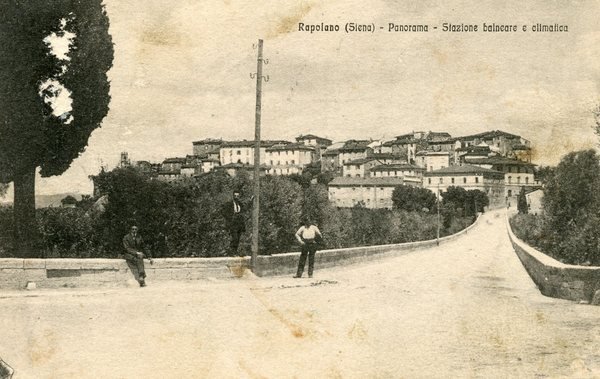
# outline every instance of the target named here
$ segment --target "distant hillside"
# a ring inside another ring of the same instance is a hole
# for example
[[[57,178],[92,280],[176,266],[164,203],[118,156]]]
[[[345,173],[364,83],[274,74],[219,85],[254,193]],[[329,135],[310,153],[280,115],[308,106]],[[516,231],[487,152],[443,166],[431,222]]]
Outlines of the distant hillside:
[[[82,195],[75,193],[61,193],[63,194],[41,195],[36,195],[36,208],[57,207],[61,206],[61,200],[70,195],[74,197],[78,200],[81,200]],[[8,205],[12,203],[11,200],[7,202],[3,202],[2,204]]]

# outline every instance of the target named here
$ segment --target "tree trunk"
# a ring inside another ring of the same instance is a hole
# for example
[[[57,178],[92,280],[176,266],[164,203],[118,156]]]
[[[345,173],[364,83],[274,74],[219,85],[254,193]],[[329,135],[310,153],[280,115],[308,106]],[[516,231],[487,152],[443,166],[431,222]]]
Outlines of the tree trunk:
[[[15,175],[14,180],[14,231],[15,253],[16,257],[29,258],[37,256],[37,246],[38,236],[35,215],[35,166],[19,175]]]

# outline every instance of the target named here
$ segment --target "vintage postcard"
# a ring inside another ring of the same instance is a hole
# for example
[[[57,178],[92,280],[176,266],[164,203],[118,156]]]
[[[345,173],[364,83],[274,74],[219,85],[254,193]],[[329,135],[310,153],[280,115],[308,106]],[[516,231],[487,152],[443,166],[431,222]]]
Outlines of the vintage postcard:
[[[9,0],[0,5],[0,367],[0,378],[597,378],[600,372],[600,271],[600,34],[598,1],[329,1],[289,0],[274,2],[165,0]]]

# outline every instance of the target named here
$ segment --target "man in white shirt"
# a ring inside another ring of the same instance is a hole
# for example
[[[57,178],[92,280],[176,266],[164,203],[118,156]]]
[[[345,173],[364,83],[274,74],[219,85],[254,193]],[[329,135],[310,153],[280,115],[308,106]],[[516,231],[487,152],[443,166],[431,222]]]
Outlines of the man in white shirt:
[[[308,266],[308,274],[309,278],[312,278],[314,263],[314,259],[317,248],[317,239],[322,239],[322,235],[318,227],[312,224],[306,217],[303,221],[303,225],[298,230],[295,235],[296,238],[301,245],[301,252],[297,272],[294,278],[298,278],[302,277],[307,256],[309,261]]]

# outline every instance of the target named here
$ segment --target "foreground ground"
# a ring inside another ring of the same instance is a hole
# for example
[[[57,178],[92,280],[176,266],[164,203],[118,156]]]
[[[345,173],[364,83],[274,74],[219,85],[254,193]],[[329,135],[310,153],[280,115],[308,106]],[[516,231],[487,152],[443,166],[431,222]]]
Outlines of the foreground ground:
[[[359,266],[317,271],[313,279],[247,277],[241,280],[152,283],[146,288],[75,291],[0,292],[0,356],[15,369],[15,378],[310,378],[487,378],[600,377],[600,308],[544,297],[535,288],[512,250],[505,230],[504,213],[487,213],[478,226],[461,239],[439,247]]]

